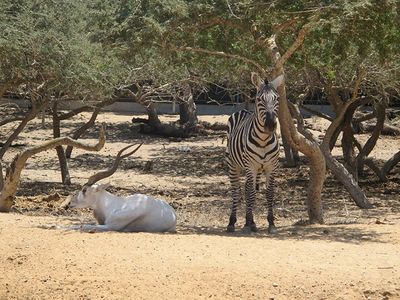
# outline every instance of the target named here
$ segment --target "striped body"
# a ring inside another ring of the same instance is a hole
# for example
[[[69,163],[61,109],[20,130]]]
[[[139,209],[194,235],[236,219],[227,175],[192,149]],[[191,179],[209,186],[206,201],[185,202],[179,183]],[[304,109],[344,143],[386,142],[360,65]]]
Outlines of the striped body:
[[[263,174],[266,176],[267,187],[266,196],[267,199],[269,230],[271,232],[275,231],[273,212],[274,176],[274,172],[278,166],[279,152],[279,144],[278,137],[276,133],[278,107],[278,95],[274,87],[271,83],[261,82],[257,85],[257,94],[255,106],[255,112],[251,112],[244,110],[234,113],[228,120],[228,140],[226,152],[232,193],[232,208],[229,223],[227,230],[231,232],[235,230],[236,217],[238,204],[242,196],[240,178],[242,172],[244,171],[246,176],[245,190],[246,206],[246,223],[244,229],[247,231],[256,231],[257,229],[253,217],[253,208],[259,176]]]
[[[228,165],[237,166],[243,169],[249,166],[260,171],[268,171],[270,172],[275,169],[278,165],[279,147],[277,134],[274,131],[272,134],[263,132],[263,128],[257,123],[256,115],[252,112],[245,110],[243,110],[232,114],[228,121],[228,144],[227,149]]]

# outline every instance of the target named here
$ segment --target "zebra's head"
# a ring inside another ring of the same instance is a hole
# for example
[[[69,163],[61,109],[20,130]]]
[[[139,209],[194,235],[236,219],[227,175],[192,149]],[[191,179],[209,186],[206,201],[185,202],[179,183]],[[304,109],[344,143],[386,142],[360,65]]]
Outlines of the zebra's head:
[[[279,76],[270,82],[266,80],[262,80],[258,74],[252,72],[251,79],[253,84],[257,89],[256,99],[255,104],[256,108],[256,112],[259,122],[259,123],[263,125],[265,130],[271,132],[275,131],[277,126],[278,113],[279,105],[279,96],[277,90],[278,86],[282,83],[283,79],[283,75]]]

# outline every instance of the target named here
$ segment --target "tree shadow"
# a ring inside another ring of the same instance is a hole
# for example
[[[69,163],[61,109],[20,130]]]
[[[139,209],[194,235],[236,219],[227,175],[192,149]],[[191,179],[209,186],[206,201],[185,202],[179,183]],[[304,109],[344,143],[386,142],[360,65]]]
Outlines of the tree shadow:
[[[385,243],[382,238],[388,233],[379,233],[370,228],[370,230],[358,228],[348,225],[337,225],[331,224],[333,225],[291,226],[286,226],[278,227],[278,232],[275,234],[269,234],[266,228],[259,229],[257,233],[243,233],[239,227],[234,233],[226,233],[226,227],[217,226],[215,227],[209,227],[185,225],[178,226],[177,234],[188,235],[193,235],[191,234],[201,235],[220,236],[232,238],[248,238],[263,239],[286,240],[292,240],[301,241],[305,240],[337,242],[355,244],[361,244],[365,242]]]
[[[199,178],[212,175],[213,176],[227,175],[225,160],[224,148],[215,146],[213,147],[191,146],[178,145],[175,147],[170,147],[162,151],[162,153],[154,157],[155,164],[154,171],[160,176],[193,176]]]

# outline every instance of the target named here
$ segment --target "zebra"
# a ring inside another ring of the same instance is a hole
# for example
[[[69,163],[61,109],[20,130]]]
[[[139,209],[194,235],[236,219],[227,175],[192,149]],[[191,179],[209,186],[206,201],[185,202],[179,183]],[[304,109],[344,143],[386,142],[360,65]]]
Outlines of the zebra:
[[[246,110],[239,111],[231,115],[228,120],[226,158],[229,170],[229,177],[231,185],[232,199],[232,203],[231,212],[227,229],[228,232],[234,232],[237,219],[237,207],[241,197],[240,175],[244,169],[246,177],[245,186],[246,212],[246,221],[243,231],[248,232],[256,232],[257,228],[253,218],[253,207],[256,191],[260,175],[264,173],[266,177],[267,185],[266,195],[268,212],[267,219],[269,224],[268,233],[276,233],[276,228],[274,224],[273,208],[274,186],[274,172],[278,166],[279,150],[279,144],[278,137],[276,133],[277,123],[277,117],[279,106],[279,96],[277,92],[277,87],[283,82],[283,75],[280,75],[271,82],[261,79],[258,74],[252,72],[251,77],[252,84],[257,88],[255,104],[255,112],[250,112]]]

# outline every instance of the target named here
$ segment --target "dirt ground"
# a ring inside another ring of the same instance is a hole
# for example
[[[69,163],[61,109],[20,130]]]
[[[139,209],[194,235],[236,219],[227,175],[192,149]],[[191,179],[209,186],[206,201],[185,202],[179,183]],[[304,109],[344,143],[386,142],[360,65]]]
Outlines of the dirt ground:
[[[280,167],[276,195],[277,234],[269,235],[266,230],[266,214],[264,197],[260,195],[257,202],[255,219],[260,231],[249,235],[238,232],[231,234],[226,233],[230,203],[229,188],[224,161],[224,132],[218,131],[184,140],[140,135],[130,122],[132,116],[112,113],[102,113],[98,120],[107,124],[107,143],[100,152],[92,153],[74,150],[69,163],[72,186],[62,186],[55,151],[48,151],[30,159],[23,173],[14,212],[0,215],[0,299],[209,299],[400,299],[400,165],[393,170],[387,183],[379,183],[371,172],[360,184],[375,208],[362,211],[355,206],[342,186],[329,173],[323,192],[325,225],[302,226],[307,218],[305,203],[308,180],[308,169],[304,156],[300,167],[292,169]],[[89,210],[66,210],[62,205],[93,173],[108,167],[112,162],[113,156],[125,145],[144,141],[144,146],[133,156],[123,161],[118,171],[106,181],[111,183],[110,191],[122,195],[138,192],[150,194],[166,200],[175,208],[178,216],[177,234],[124,233],[88,233],[64,230],[67,226],[95,222]],[[5,158],[6,163],[24,147],[42,142],[51,136],[51,123],[47,121],[43,127],[40,120],[33,120]],[[400,137],[384,137],[370,156],[382,163],[400,148]],[[88,119],[89,114],[84,114],[63,123],[64,133],[68,134]],[[306,122],[316,136],[321,135],[327,124],[313,117]],[[228,116],[201,116],[200,120],[226,122]],[[97,131],[92,129],[84,138],[86,142],[96,143]],[[0,142],[13,129],[11,125],[0,133]],[[243,204],[240,211],[238,228],[244,224]],[[162,116],[163,121],[174,121],[176,116]],[[149,171],[144,167],[149,161],[154,167]],[[359,140],[365,141],[368,135],[359,135]],[[333,153],[340,154],[339,143]]]

